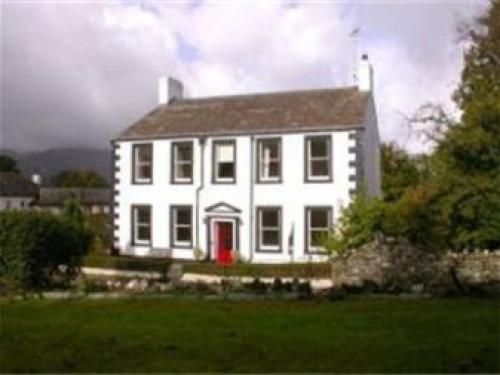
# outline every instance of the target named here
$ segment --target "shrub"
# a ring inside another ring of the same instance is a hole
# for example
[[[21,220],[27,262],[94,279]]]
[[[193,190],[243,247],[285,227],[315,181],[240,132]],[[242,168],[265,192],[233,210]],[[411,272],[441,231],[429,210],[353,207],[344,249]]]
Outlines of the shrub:
[[[271,290],[276,293],[281,293],[285,291],[285,287],[283,281],[282,282],[281,278],[278,277],[276,278],[275,278],[271,287]]]
[[[79,268],[91,242],[91,236],[88,231],[73,221],[64,217],[60,217],[44,212],[2,212],[0,216],[0,276],[8,280],[12,287],[24,291],[32,289],[39,290],[56,282],[66,284],[77,275]]]
[[[329,255],[340,255],[349,249],[356,248],[375,239],[376,233],[381,232],[383,225],[385,206],[384,202],[377,198],[370,198],[362,194],[356,196],[350,205],[342,211],[342,215],[336,227],[329,231],[321,240],[323,246]]]
[[[266,283],[262,282],[259,278],[255,278],[251,283],[247,284],[248,289],[253,292],[257,294],[264,294],[267,292],[268,286]]]
[[[300,298],[310,298],[312,295],[312,289],[311,285],[309,281],[305,281],[298,284],[297,291]]]

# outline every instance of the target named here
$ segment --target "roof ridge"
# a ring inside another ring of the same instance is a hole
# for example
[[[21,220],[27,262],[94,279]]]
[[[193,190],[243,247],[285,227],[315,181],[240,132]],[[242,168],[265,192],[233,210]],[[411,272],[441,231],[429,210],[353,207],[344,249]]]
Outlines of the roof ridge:
[[[198,102],[216,100],[224,100],[241,99],[253,97],[275,96],[296,95],[308,93],[323,93],[327,92],[340,91],[357,90],[357,86],[343,86],[341,87],[328,88],[326,87],[322,88],[300,89],[296,90],[280,91],[263,92],[249,93],[236,94],[224,95],[219,95],[199,97],[187,98],[179,99],[175,100],[167,106],[192,102]]]

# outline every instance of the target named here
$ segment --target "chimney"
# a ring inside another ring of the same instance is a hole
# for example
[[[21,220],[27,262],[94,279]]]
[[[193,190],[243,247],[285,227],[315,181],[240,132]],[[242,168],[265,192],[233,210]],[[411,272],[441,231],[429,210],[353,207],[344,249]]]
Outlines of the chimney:
[[[37,185],[40,186],[42,182],[42,178],[41,175],[34,173],[36,174],[33,174],[31,179],[32,183]]]
[[[367,54],[363,54],[359,63],[358,68],[358,87],[359,91],[366,92],[373,91],[373,70],[368,58]]]
[[[169,77],[164,76],[164,77],[159,78],[158,85],[158,101],[160,105],[168,104],[174,100],[183,98],[183,86],[182,82],[176,79]]]

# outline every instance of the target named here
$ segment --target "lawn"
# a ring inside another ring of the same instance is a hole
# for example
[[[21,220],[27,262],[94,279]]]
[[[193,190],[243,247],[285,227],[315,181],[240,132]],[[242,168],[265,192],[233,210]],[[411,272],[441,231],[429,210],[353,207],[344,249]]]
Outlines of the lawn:
[[[232,301],[164,298],[160,299],[89,300],[58,301],[36,300],[24,302],[1,302],[0,367],[1,372],[27,371],[70,372],[175,372],[226,372],[317,372],[500,372],[499,302],[490,300],[452,299],[445,300],[387,299],[355,299],[337,302],[266,300],[238,302]]]

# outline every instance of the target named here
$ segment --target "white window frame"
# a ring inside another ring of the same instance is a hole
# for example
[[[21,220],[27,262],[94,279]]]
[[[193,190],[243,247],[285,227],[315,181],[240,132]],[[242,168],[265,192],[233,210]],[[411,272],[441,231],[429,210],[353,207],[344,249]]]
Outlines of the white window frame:
[[[282,231],[282,211],[281,207],[277,206],[261,206],[257,207],[258,219],[257,232],[258,230],[257,236],[258,242],[257,251],[279,252],[281,251]],[[263,226],[263,216],[265,211],[276,211],[278,215],[278,221],[277,226],[267,227]],[[278,245],[264,245],[264,230],[272,230],[277,231],[278,235]]]
[[[135,144],[132,146],[133,156],[133,183],[142,184],[147,184],[152,182],[153,174],[153,144]],[[151,152],[151,159],[148,161],[140,160],[140,150],[144,147],[150,148]],[[140,169],[144,166],[149,166],[151,172],[149,178],[141,178],[139,174]]]
[[[132,206],[132,210],[133,242],[134,245],[151,245],[152,229],[152,210],[151,206],[143,205]],[[149,222],[139,222],[139,209],[149,209]],[[145,240],[139,238],[139,227],[149,227],[149,239]]]
[[[314,227],[314,231],[327,231],[331,230],[332,226],[332,216],[333,214],[332,207],[326,206],[312,206],[310,207],[306,207],[306,234],[305,232],[306,238],[306,253],[316,253],[325,251],[324,247],[318,246],[313,246],[311,240],[311,233],[313,230],[311,216],[312,212],[316,210],[323,210],[327,212],[327,227]]]
[[[194,161],[194,151],[193,142],[187,141],[183,141],[181,142],[173,142],[172,145],[173,150],[172,155],[173,159],[172,168],[173,168],[172,173],[172,182],[177,183],[193,183]],[[191,152],[191,159],[187,161],[185,160],[178,160],[178,152],[179,146],[182,146],[190,144]],[[191,165],[191,177],[179,177],[177,174],[179,165]]]
[[[320,135],[318,136],[308,136],[306,139],[306,181],[330,181],[332,177],[332,141],[331,136],[327,135]],[[327,156],[312,156],[312,141],[313,141],[318,139],[324,139],[327,143]],[[312,164],[316,161],[327,161],[328,165],[328,175],[312,175],[312,169],[313,171]]]
[[[231,184],[236,182],[236,140],[213,140],[213,172],[214,170],[213,179],[213,183],[231,183]],[[219,162],[217,159],[217,150],[219,146],[231,146],[233,149],[233,158],[232,162],[234,166],[233,169],[233,177],[229,178],[225,177],[219,177],[219,164],[224,162]]]
[[[282,177],[282,143],[281,138],[261,138],[257,140],[257,147],[258,151],[257,153],[258,161],[257,159],[259,173],[258,178],[258,182],[280,182]],[[269,155],[266,156],[264,153],[265,149],[264,146],[266,142],[276,142],[277,148],[278,148],[277,152],[278,156],[273,158]],[[279,164],[279,174],[276,176],[269,176],[270,164],[274,162]]]
[[[172,242],[172,247],[191,248],[193,241],[193,211],[191,206],[185,206],[179,205],[181,206],[172,206],[172,213],[171,217],[172,223],[172,236],[171,234]],[[190,214],[190,224],[180,224],[177,222],[178,214],[178,210],[189,210]],[[179,241],[177,238],[177,228],[189,228],[190,236],[190,241]]]

